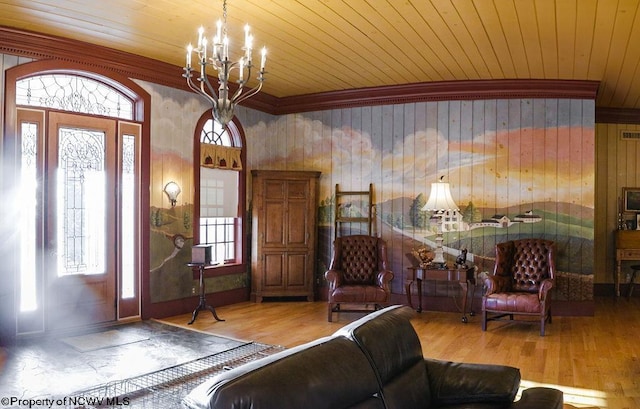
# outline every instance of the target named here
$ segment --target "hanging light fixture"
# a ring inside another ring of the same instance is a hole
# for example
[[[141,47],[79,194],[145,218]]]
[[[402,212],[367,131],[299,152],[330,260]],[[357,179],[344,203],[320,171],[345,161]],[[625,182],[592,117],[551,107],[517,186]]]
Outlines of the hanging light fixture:
[[[183,76],[186,80],[189,88],[209,101],[212,106],[213,118],[223,126],[230,122],[234,115],[234,110],[236,105],[258,93],[262,87],[264,79],[266,56],[266,48],[262,47],[260,67],[257,78],[258,83],[254,88],[245,91],[244,87],[250,79],[252,70],[254,68],[252,56],[253,46],[253,37],[247,24],[244,28],[245,37],[242,56],[236,61],[231,60],[229,54],[229,40],[227,34],[227,13],[226,0],[223,0],[223,19],[217,21],[217,31],[210,44],[205,36],[203,26],[198,31],[198,42],[195,48],[190,44],[187,48],[186,63]],[[206,73],[208,67],[214,68],[217,72],[219,86],[217,92],[209,80]],[[192,55],[195,52],[200,68],[199,76],[193,81]],[[229,86],[230,77],[233,70],[237,70],[237,81],[238,86],[235,92],[231,93]]]

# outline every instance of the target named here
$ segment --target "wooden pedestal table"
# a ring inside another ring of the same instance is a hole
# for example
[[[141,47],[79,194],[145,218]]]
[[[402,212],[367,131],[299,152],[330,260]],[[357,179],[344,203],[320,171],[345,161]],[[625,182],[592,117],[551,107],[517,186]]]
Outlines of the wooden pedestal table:
[[[207,267],[212,267],[212,264],[196,263],[188,263],[188,267],[197,268],[199,271],[199,286],[200,288],[199,303],[193,312],[191,321],[187,322],[190,326],[195,320],[200,310],[208,310],[212,312],[214,318],[218,321],[224,321],[223,319],[219,318],[213,306],[207,304],[205,294],[204,271]]]
[[[467,324],[468,320],[466,313],[467,309],[467,301],[469,290],[469,286],[471,286],[471,295],[473,296],[475,288],[475,275],[474,277],[475,268],[444,268],[442,269],[432,268],[408,267],[410,273],[405,281],[406,292],[409,306],[413,308],[411,296],[411,285],[417,281],[418,301],[418,312],[422,312],[422,281],[426,280],[458,282],[462,289],[462,322]],[[474,316],[473,306],[471,306],[470,316]]]

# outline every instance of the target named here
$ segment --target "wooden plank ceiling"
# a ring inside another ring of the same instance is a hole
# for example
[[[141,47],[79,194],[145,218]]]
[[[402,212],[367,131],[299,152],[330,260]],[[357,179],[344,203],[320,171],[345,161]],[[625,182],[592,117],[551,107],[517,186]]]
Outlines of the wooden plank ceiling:
[[[242,39],[242,28],[247,22],[251,25],[257,47],[268,47],[267,76],[263,91],[277,97],[300,95],[339,90],[389,85],[451,80],[498,79],[573,79],[601,81],[596,106],[616,108],[640,108],[640,1],[636,0],[228,0],[228,27],[231,40],[231,51],[237,50]],[[184,65],[186,44],[197,41],[197,28],[202,24],[209,35],[213,35],[216,20],[222,16],[222,0],[111,0],[97,1],[75,0],[0,0],[0,25],[77,39],[152,58],[180,66]]]

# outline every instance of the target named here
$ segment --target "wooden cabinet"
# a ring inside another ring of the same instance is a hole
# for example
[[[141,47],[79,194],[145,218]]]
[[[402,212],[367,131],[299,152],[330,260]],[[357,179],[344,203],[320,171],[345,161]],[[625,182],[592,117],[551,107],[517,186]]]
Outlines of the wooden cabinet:
[[[313,302],[317,234],[318,190],[318,183],[320,172],[300,171],[271,171],[253,170],[252,175],[252,250],[251,299],[260,303],[264,297],[302,296]]]

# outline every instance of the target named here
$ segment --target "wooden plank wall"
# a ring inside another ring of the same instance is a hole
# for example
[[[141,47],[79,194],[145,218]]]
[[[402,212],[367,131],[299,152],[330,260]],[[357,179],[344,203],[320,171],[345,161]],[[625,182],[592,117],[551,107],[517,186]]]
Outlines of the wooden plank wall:
[[[640,157],[640,140],[622,140],[619,132],[623,130],[640,131],[640,125],[597,123],[596,128],[596,193],[595,205],[598,210],[595,225],[596,273],[595,282],[600,283],[612,283],[613,279],[615,260],[615,247],[614,232],[617,228],[619,201],[622,195],[622,187],[640,187],[640,165],[638,161]],[[630,262],[624,262],[623,267],[624,271],[629,271],[625,268]],[[632,213],[624,216],[627,220],[633,217]]]
[[[402,284],[408,261],[402,256],[418,243],[424,235],[421,229],[411,227],[406,219],[408,205],[420,194],[428,195],[430,184],[442,176],[451,184],[453,197],[462,210],[470,203],[482,209],[484,218],[503,211],[511,218],[530,210],[544,215],[544,225],[520,224],[516,230],[483,229],[484,247],[479,253],[490,253],[496,240],[539,234],[558,241],[561,252],[560,266],[568,275],[564,298],[591,299],[593,279],[593,242],[595,169],[594,102],[589,100],[549,99],[499,99],[475,101],[443,101],[353,108],[289,115],[275,118],[257,117],[241,110],[239,114],[247,136],[249,168],[322,171],[320,198],[331,199],[335,184],[340,184],[342,190],[366,190],[371,182],[374,186],[374,200],[378,208],[378,235],[392,239],[390,245],[396,274],[400,279],[394,281],[394,292],[403,293]],[[320,241],[327,259],[330,234],[326,233]],[[418,241],[397,239],[413,235]],[[458,240],[469,235],[460,232]],[[590,288],[584,289],[585,280],[584,275]],[[448,237],[454,244],[457,237]]]

